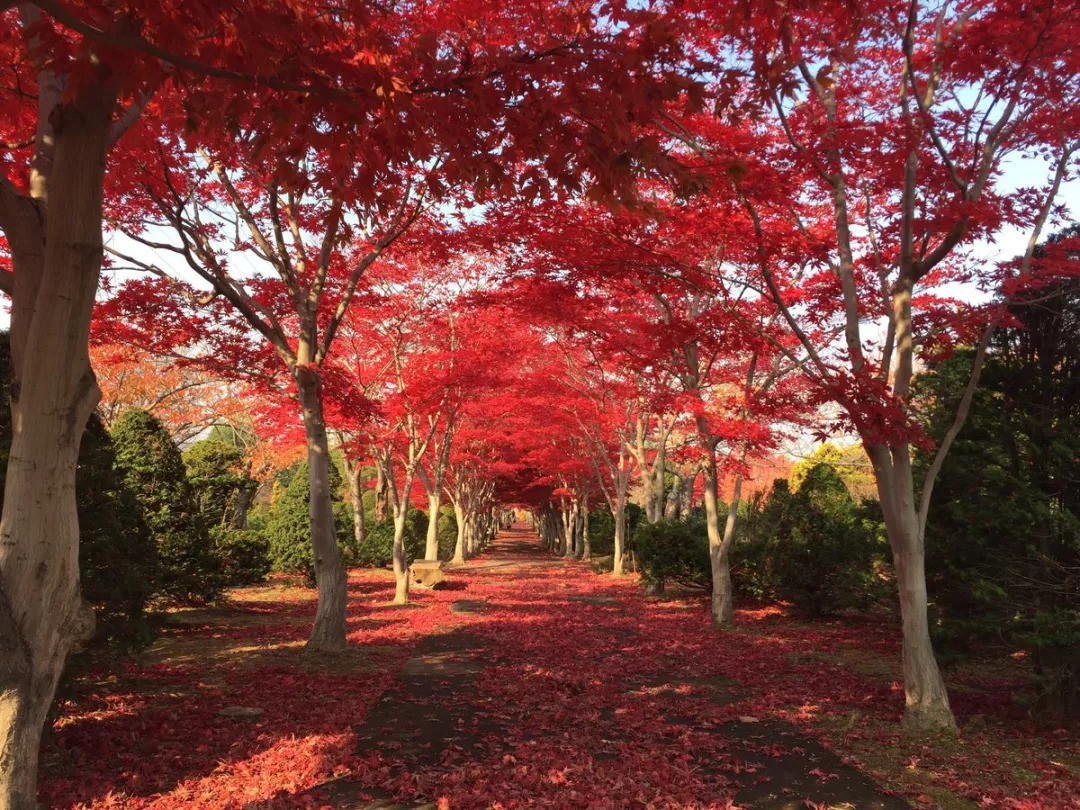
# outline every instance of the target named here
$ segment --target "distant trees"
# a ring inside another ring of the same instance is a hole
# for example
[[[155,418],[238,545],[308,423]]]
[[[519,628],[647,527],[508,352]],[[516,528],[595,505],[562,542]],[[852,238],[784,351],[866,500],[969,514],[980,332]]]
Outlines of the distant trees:
[[[164,358],[128,344],[119,344],[96,340],[91,343],[90,358],[101,394],[97,412],[109,429],[122,413],[132,409],[143,409],[155,415],[164,425],[176,443],[182,446],[194,441],[209,428],[237,421],[244,400],[237,396],[236,387],[202,370],[181,364],[173,358]]]

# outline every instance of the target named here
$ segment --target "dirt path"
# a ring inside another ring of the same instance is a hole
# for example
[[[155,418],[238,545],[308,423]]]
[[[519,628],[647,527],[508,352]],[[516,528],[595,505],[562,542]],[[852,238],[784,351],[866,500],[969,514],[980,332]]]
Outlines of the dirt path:
[[[484,557],[450,573],[460,599],[423,608],[442,611],[436,632],[422,639],[396,681],[356,729],[360,757],[369,767],[345,781],[325,785],[313,796],[319,805],[360,810],[435,807],[440,796],[454,810],[505,805],[545,807],[701,807],[788,808],[821,807],[892,810],[909,806],[897,797],[883,795],[869,778],[785,722],[753,714],[752,685],[736,682],[688,648],[669,622],[688,618],[647,602],[636,587],[597,576],[582,563],[561,561],[545,553],[531,533],[521,528],[504,533]],[[705,643],[723,645],[723,636],[714,636]]]

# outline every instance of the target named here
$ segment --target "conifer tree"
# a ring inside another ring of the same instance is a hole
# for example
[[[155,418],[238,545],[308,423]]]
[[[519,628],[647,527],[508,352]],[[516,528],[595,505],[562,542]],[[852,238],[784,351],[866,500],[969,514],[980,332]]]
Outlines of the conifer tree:
[[[141,504],[148,525],[155,539],[161,563],[160,589],[163,594],[184,601],[207,601],[219,596],[222,586],[221,567],[206,529],[199,516],[196,501],[186,473],[181,453],[160,421],[147,411],[134,409],[123,414],[114,426],[113,438],[116,454],[116,470]]]

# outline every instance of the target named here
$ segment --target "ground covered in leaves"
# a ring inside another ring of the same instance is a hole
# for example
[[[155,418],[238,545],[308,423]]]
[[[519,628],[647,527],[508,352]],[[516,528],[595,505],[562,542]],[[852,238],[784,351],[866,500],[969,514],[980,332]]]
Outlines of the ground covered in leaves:
[[[393,579],[384,571],[356,571],[350,576],[349,652],[329,658],[306,655],[302,647],[315,606],[311,590],[274,586],[237,590],[223,608],[174,613],[162,638],[136,661],[94,661],[73,682],[43,749],[41,799],[46,807],[188,808],[409,807],[429,802],[437,808],[587,807],[721,808],[1080,807],[1080,740],[1066,732],[1036,730],[1013,699],[1022,674],[955,673],[949,684],[962,732],[958,739],[912,741],[901,737],[897,723],[902,705],[895,626],[885,624],[798,622],[778,608],[739,611],[739,630],[719,636],[709,629],[705,606],[697,599],[646,600],[632,577],[616,582],[581,565],[545,556],[530,535],[505,533],[489,554],[454,572],[446,590],[416,593],[409,608],[390,607]]]

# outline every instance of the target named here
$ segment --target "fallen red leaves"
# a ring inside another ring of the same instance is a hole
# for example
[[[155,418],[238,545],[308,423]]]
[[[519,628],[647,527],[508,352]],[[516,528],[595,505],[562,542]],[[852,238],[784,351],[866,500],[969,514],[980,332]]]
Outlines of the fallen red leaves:
[[[933,785],[988,806],[1016,808],[1078,807],[1076,776],[1058,761],[1078,755],[1076,739],[1027,729],[999,683],[974,679],[954,691],[960,722],[976,711],[986,717],[985,727],[950,744],[910,744],[896,728],[904,697],[886,675],[898,655],[891,626],[801,623],[775,608],[741,611],[740,630],[720,636],[708,629],[708,613],[695,601],[647,602],[633,578],[615,582],[578,565],[552,564],[523,574],[455,573],[458,590],[418,594],[411,608],[388,607],[393,582],[382,572],[353,573],[349,639],[360,657],[322,668],[300,658],[259,658],[269,647],[301,644],[314,604],[302,590],[290,602],[246,602],[241,591],[233,605],[268,621],[258,625],[199,623],[170,631],[166,639],[240,642],[230,655],[127,665],[110,678],[91,671],[79,679],[80,695],[65,704],[47,746],[41,799],[51,807],[193,808],[300,807],[330,803],[311,788],[337,776],[405,798],[425,795],[447,808],[583,807],[729,808],[738,784],[767,783],[770,761],[807,754],[802,746],[749,735],[784,720],[840,751],[851,762],[869,749],[879,753],[869,771],[887,777],[882,759],[921,777],[902,786],[916,802]],[[432,765],[412,768],[399,743],[386,744],[376,753],[358,756],[355,731],[420,639],[463,627],[491,652],[466,691],[436,682],[432,697],[418,696],[412,711],[423,712],[425,703],[451,701],[469,705],[473,720],[461,722],[461,733],[492,744],[472,751],[452,746]],[[885,675],[853,671],[851,652],[876,655]],[[264,709],[255,722],[220,717],[220,708],[234,705]],[[448,604],[459,599],[486,600],[489,609],[470,615],[451,614]],[[831,786],[842,778],[824,764],[802,774],[811,782]]]

